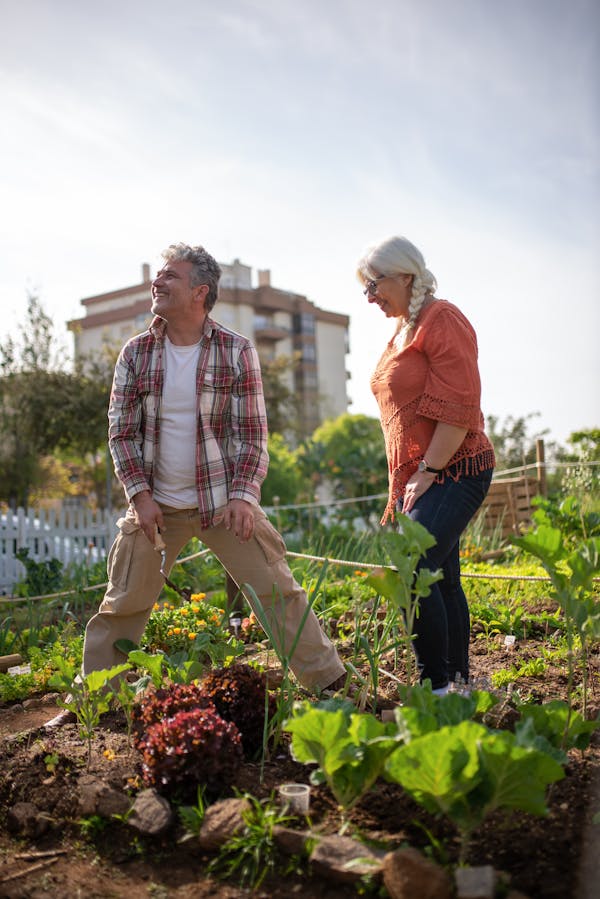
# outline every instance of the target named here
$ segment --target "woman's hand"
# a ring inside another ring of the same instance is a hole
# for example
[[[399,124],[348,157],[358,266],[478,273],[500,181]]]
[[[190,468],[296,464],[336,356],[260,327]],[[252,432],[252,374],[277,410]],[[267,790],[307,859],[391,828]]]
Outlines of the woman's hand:
[[[416,471],[408,481],[406,487],[403,499],[402,510],[402,514],[408,514],[414,506],[417,499],[426,492],[434,481],[436,476],[434,473]]]

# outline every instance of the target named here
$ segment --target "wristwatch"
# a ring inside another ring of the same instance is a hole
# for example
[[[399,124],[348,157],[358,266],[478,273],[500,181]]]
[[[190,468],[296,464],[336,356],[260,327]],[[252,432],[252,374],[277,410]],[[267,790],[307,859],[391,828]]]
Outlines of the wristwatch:
[[[428,465],[425,458],[418,463],[418,472],[426,472],[433,473],[439,475],[443,473],[444,469],[439,469],[431,467]]]

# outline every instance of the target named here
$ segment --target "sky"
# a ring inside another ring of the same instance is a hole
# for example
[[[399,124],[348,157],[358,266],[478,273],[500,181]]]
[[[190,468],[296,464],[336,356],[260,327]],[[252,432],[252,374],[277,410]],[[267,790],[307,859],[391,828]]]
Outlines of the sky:
[[[595,0],[235,0],[183,0],[169,5],[152,0],[0,0],[0,110],[0,299],[6,334],[16,335],[24,319],[28,292],[35,292],[54,321],[57,337],[72,347],[65,321],[83,316],[82,298],[139,283],[144,261],[156,272],[162,249],[173,242],[201,243],[222,263],[238,258],[255,269],[270,269],[273,286],[305,295],[318,306],[350,315],[349,411],[378,416],[368,380],[394,325],[366,302],[354,272],[364,247],[392,234],[405,235],[419,247],[438,282],[437,296],[458,304],[478,333],[483,412],[501,420],[532,415],[530,432],[548,429],[548,439],[564,444],[572,430],[600,426],[600,196],[599,162],[600,8]]]

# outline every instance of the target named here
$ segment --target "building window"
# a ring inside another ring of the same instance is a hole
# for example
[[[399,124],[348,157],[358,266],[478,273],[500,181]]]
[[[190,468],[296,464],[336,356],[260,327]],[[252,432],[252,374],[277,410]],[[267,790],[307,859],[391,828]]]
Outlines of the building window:
[[[314,344],[310,343],[304,343],[301,350],[302,354],[302,361],[306,362],[308,361],[312,362],[316,361],[316,348]]]
[[[297,334],[304,334],[311,335],[315,333],[316,326],[315,325],[315,316],[310,313],[302,313],[293,315],[294,332]]]

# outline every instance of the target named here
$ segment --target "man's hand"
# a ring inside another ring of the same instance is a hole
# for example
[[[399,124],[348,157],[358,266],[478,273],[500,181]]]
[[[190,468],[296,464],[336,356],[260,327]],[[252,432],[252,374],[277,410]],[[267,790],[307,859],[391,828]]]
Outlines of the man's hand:
[[[244,500],[238,499],[234,499],[229,501],[224,511],[223,518],[224,525],[228,530],[232,530],[241,543],[247,542],[252,536],[254,529],[254,517],[252,504]]]
[[[135,508],[137,520],[142,530],[150,542],[154,545],[155,539],[156,529],[163,530],[164,526],[162,511],[160,507],[153,499],[150,491],[146,490],[139,493],[134,496],[132,501]]]

